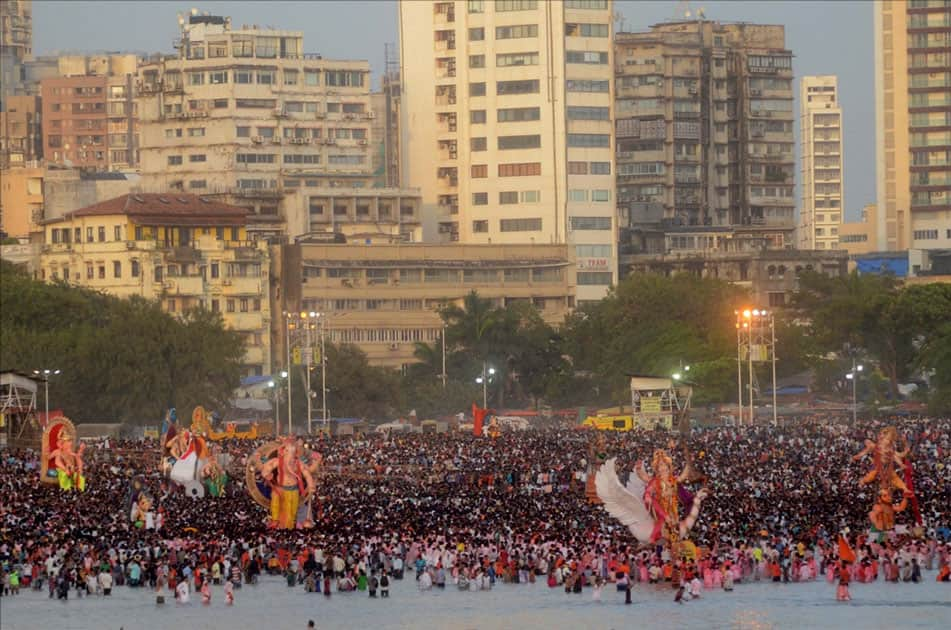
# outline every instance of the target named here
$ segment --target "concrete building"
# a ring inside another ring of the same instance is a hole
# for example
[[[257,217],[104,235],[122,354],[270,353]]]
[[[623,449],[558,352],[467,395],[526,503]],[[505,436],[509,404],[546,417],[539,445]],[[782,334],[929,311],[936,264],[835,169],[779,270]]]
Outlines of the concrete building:
[[[648,32],[618,33],[615,37],[618,203],[624,251],[649,253],[794,247],[794,192],[792,52],[786,48],[783,26],[744,24],[723,24],[700,19],[654,25]]]
[[[839,102],[836,76],[803,76],[800,82],[800,156],[802,203],[800,209],[799,244],[800,249],[838,249],[840,227],[842,223],[844,208],[844,161],[842,118],[842,111]]]
[[[43,79],[41,83],[43,118],[43,150],[46,163],[73,166],[98,170],[118,170],[134,168],[137,163],[138,138],[133,88],[138,59],[134,54],[118,55],[64,56],[58,58],[58,77]]]
[[[448,303],[461,304],[465,295],[474,290],[499,306],[521,301],[533,303],[547,322],[559,324],[574,305],[576,271],[571,251],[567,245],[339,245],[299,244],[283,247],[283,256],[274,255],[275,273],[280,279],[280,302],[271,307],[274,312],[318,311],[326,315],[328,339],[336,343],[351,343],[361,348],[373,364],[398,368],[414,361],[414,342],[434,343],[440,339],[443,324],[436,310]],[[277,350],[283,342],[281,323],[277,317],[272,329],[272,345]]]
[[[20,93],[26,76],[25,64],[32,58],[32,0],[4,0],[0,5],[0,111],[6,110],[7,97]]]
[[[226,325],[244,334],[247,342],[245,365],[247,375],[260,375],[270,370],[270,254],[267,244],[247,241],[247,210],[194,195],[168,195],[144,194],[123,196],[67,213],[64,217],[45,221],[45,241],[40,259],[40,277],[49,280],[64,280],[121,297],[136,295],[160,301],[166,312],[178,314],[195,307],[203,307],[221,313]]]
[[[884,251],[915,249],[951,248],[951,14],[947,0],[879,0],[874,4],[875,58],[876,159],[878,213],[877,248]]]
[[[437,236],[442,242],[509,244],[550,243],[571,245],[578,263],[578,301],[600,300],[617,278],[612,96],[612,2],[608,0],[566,0],[558,3],[533,0],[400,2],[401,124],[404,183],[422,190],[425,237]]]
[[[818,251],[764,249],[759,251],[714,251],[686,254],[644,254],[622,257],[623,268],[640,273],[656,273],[668,276],[683,273],[704,277],[718,278],[749,289],[753,303],[779,308],[788,304],[793,293],[797,290],[799,273],[804,270],[815,271],[835,277],[846,275],[848,267],[848,254],[844,251]]]
[[[7,236],[26,240],[37,229],[38,223],[43,217],[43,191],[44,169],[34,162],[30,165],[25,165],[0,170],[0,232]]]
[[[42,158],[42,138],[40,120],[41,107],[39,98],[35,96],[8,96],[4,108],[0,113],[0,168],[23,166]]]
[[[142,66],[137,87],[141,133],[141,171],[144,191],[181,191],[214,196],[253,211],[250,228],[255,234],[280,236],[284,233],[287,196],[297,191],[305,199],[310,188],[362,188],[372,186],[370,81],[368,61],[327,60],[316,54],[304,53],[303,33],[254,27],[232,28],[230,18],[204,15],[180,17],[181,35],[175,55],[156,58]]]
[[[306,195],[299,192],[285,196],[286,226],[287,234],[291,238],[332,242],[340,236],[345,242],[368,243],[422,242],[421,201],[418,189],[375,188],[320,188],[308,189]]]
[[[133,173],[96,171],[84,171],[79,169],[50,166],[46,167],[43,178],[43,219],[48,220],[61,218],[78,207],[87,207],[137,191],[140,179],[138,175]]]
[[[839,229],[839,246],[848,252],[850,256],[870,253],[876,251],[877,238],[877,204],[871,203],[863,207],[860,222],[843,222]]]

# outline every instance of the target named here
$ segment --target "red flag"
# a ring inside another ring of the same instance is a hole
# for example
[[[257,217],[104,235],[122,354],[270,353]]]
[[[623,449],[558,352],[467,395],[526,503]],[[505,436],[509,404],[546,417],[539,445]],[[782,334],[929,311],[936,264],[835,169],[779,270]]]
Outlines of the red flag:
[[[839,551],[839,556],[841,560],[846,561],[850,563],[854,563],[856,559],[856,554],[849,544],[845,537],[840,534],[838,543]]]
[[[483,426],[484,418],[488,411],[488,409],[479,408],[474,402],[472,406],[473,424],[473,435],[476,437],[481,437],[483,432]]]

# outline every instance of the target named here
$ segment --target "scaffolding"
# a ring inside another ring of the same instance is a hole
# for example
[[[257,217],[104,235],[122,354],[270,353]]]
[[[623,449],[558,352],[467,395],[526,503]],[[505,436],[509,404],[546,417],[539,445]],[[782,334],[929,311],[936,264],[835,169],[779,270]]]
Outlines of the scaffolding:
[[[14,371],[0,372],[0,444],[18,448],[38,446],[39,425],[36,416],[36,396],[40,380]]]

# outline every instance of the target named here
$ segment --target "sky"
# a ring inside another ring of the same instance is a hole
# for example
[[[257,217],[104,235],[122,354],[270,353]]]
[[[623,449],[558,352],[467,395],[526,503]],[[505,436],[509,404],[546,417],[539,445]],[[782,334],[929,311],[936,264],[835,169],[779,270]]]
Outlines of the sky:
[[[177,12],[185,12],[193,7],[219,15],[231,15],[233,25],[251,24],[303,31],[305,52],[321,53],[325,58],[368,59],[376,76],[384,66],[384,43],[398,41],[396,0],[321,0],[289,2],[183,2],[115,0],[111,1],[33,0],[34,55],[62,52],[99,51],[172,52],[172,43],[177,35]],[[862,206],[874,200],[875,190],[873,3],[868,0],[806,1],[766,0],[690,1],[690,9],[704,8],[706,19],[786,25],[786,47],[794,52],[797,138],[798,134],[798,78],[805,75],[838,74],[844,126],[846,220],[858,220]],[[685,3],[674,0],[615,0],[615,12],[622,16],[625,31],[641,31],[656,23],[671,19]]]

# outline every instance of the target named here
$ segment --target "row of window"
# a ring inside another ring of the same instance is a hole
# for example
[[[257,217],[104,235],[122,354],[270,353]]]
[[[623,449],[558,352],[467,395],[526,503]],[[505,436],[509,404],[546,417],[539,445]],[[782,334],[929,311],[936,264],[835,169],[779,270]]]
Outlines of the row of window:
[[[196,71],[186,73],[188,86],[197,86],[229,83],[242,84],[278,85],[278,70],[262,70],[240,69],[230,72],[226,70]],[[324,72],[324,84],[328,87],[364,87],[367,73],[359,71],[328,70]],[[284,85],[294,86],[298,85],[313,86],[320,86],[320,70],[306,70],[302,71],[287,69],[282,72]],[[168,86],[181,86],[180,78],[177,73],[169,73],[164,77]]]
[[[504,177],[533,176],[537,176],[541,175],[541,163],[512,163],[508,164],[498,164],[498,177]],[[473,178],[488,178],[488,165],[470,165],[470,176]]]
[[[534,10],[538,9],[538,0],[495,0],[493,5],[496,12],[504,12]],[[564,0],[565,9],[586,10],[606,10],[607,6],[608,0]],[[467,11],[471,14],[480,14],[485,12],[485,7],[487,0],[467,0]]]
[[[503,205],[525,203],[539,203],[541,199],[541,192],[536,190],[531,190],[527,191],[503,191],[499,192],[499,204]],[[475,206],[481,206],[488,205],[488,192],[476,192],[472,194],[472,204]]]
[[[568,189],[568,201],[573,202],[588,202],[589,200],[593,202],[607,202],[611,201],[611,194],[609,189],[596,189],[592,190],[582,189]]]
[[[459,270],[455,269],[401,269],[397,272],[386,269],[324,268],[304,260],[303,274],[305,278],[320,278],[323,274],[328,278],[358,280],[365,280],[367,284],[378,285],[397,283],[401,285],[427,283],[483,283],[503,281],[507,283],[547,282],[559,282],[563,280],[563,269],[556,267],[550,268],[484,269]],[[404,299],[398,301],[400,305],[399,310],[422,310],[422,300]],[[346,300],[352,304],[343,310],[364,310],[364,300]],[[374,310],[371,305],[367,303],[366,310]],[[368,300],[367,302],[380,302],[383,300]]]
[[[82,228],[77,227],[72,229],[68,228],[51,228],[51,243],[68,243],[73,242],[78,244],[83,242],[82,235]],[[85,227],[85,242],[89,243],[96,242],[106,242],[107,230],[106,226]],[[125,240],[123,226],[118,225],[114,226],[113,241],[121,241]]]

